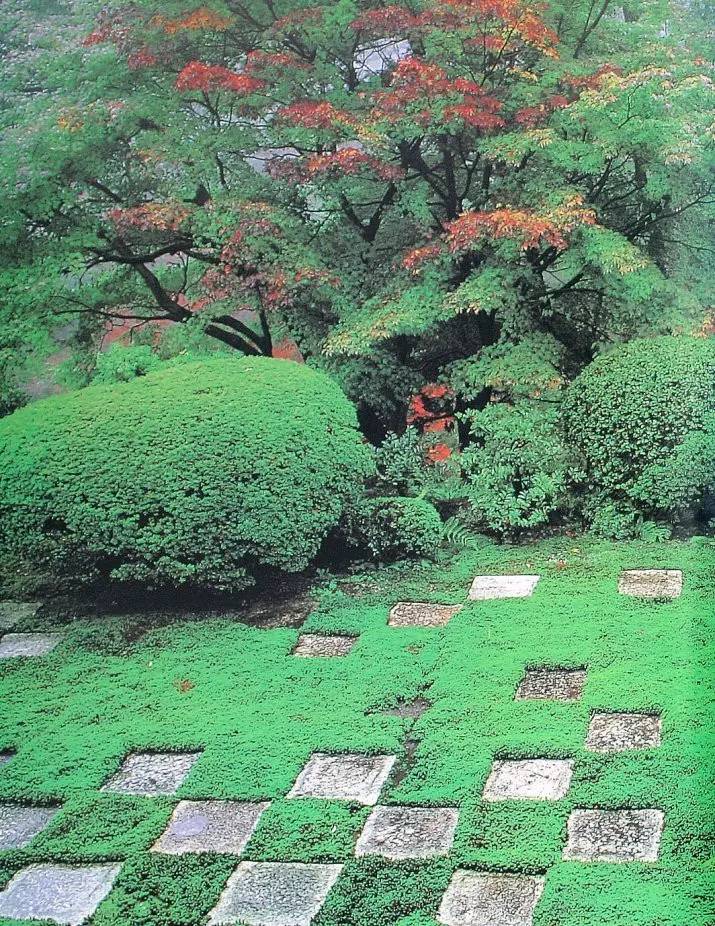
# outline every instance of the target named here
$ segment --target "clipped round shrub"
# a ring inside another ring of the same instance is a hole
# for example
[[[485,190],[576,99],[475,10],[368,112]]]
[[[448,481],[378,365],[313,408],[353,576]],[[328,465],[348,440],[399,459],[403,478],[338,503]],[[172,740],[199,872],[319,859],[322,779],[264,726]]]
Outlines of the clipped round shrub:
[[[626,526],[642,524],[642,519],[682,514],[687,507],[698,504],[713,487],[715,472],[715,344],[712,340],[690,337],[667,336],[631,341],[594,360],[568,388],[562,410],[565,437],[577,463],[578,479],[584,490],[586,516],[599,527],[610,522],[609,533],[615,536]]]
[[[357,431],[355,411],[337,385],[324,374],[293,362],[261,358],[221,358],[174,365],[123,384],[90,386],[78,392],[37,402],[0,421],[0,541],[5,549],[37,571],[94,578],[102,576],[154,586],[193,586],[233,591],[251,585],[262,566],[298,572],[311,563],[327,533],[337,524],[345,504],[354,500],[371,468],[371,455]]]
[[[407,497],[378,497],[365,499],[353,508],[348,510],[344,526],[344,532],[350,544],[368,550],[377,559],[385,562],[414,557],[421,558],[433,556],[442,539],[443,530],[441,518],[435,507],[424,499]]]
[[[148,345],[141,345],[125,346],[114,344],[105,352],[99,353],[96,362],[96,372],[91,382],[108,384],[112,383],[127,382],[137,377],[145,375],[160,368],[162,361],[152,350]]]

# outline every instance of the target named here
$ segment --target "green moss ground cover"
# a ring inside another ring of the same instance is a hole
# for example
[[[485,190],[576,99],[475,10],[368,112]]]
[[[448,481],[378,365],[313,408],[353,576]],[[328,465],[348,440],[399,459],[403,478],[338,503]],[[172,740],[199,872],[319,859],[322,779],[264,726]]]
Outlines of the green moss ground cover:
[[[305,630],[360,634],[349,657],[328,660],[291,657],[297,629],[262,630],[231,620],[181,620],[126,643],[127,617],[69,620],[64,642],[46,658],[0,662],[0,748],[15,748],[18,755],[0,769],[0,800],[64,803],[49,828],[23,850],[0,852],[0,886],[29,861],[124,861],[116,886],[92,919],[93,926],[194,926],[204,923],[237,859],[225,856],[159,856],[148,851],[169,818],[174,800],[98,793],[127,753],[136,750],[204,750],[176,797],[272,800],[243,856],[250,859],[346,862],[344,869],[315,926],[431,926],[452,871],[458,867],[547,874],[546,889],[535,913],[535,926],[700,926],[714,922],[715,880],[708,859],[715,834],[712,782],[715,750],[713,651],[715,546],[707,541],[661,544],[609,544],[564,538],[535,546],[505,549],[486,544],[435,565],[398,566],[369,573],[346,589],[334,581],[323,582]],[[353,859],[353,845],[369,811],[339,802],[284,799],[298,773],[313,751],[396,753],[401,759],[383,793],[382,802],[460,806],[460,818],[452,854],[434,862],[391,863],[375,858]],[[666,813],[660,860],[654,864],[588,864],[560,861],[569,813],[575,807],[626,807],[658,807]],[[486,804],[479,798],[494,757],[574,757],[572,790],[561,802]],[[663,720],[663,743],[655,750],[603,755],[583,751],[589,716],[595,710],[659,710]],[[579,702],[513,701],[525,665],[588,666],[585,694]],[[617,595],[617,579],[622,568],[683,568],[684,595],[672,602],[641,601]],[[492,572],[538,572],[543,576],[532,599],[466,602],[472,576]],[[398,599],[466,604],[463,610],[441,630],[387,627],[388,610]],[[384,712],[420,695],[433,703],[418,720]],[[43,623],[34,617],[17,629],[38,629]],[[409,762],[404,744],[411,738],[418,744]]]

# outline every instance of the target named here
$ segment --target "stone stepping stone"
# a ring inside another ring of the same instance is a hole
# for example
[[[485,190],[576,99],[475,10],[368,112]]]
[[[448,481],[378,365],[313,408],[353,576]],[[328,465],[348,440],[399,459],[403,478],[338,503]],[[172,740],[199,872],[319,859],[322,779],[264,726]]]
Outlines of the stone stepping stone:
[[[18,805],[0,805],[0,850],[24,848],[46,827],[59,810],[59,807],[24,806]]]
[[[121,864],[102,864],[82,866],[74,866],[54,864],[35,864],[17,872],[0,895],[0,917],[24,920],[48,920],[67,926],[79,926],[89,918],[109,893],[121,868]]]
[[[510,874],[487,873],[465,870],[456,870],[441,902],[437,920],[446,926],[532,926],[534,910],[543,892],[545,877]]]
[[[603,753],[656,748],[661,745],[661,718],[659,714],[639,713],[596,713],[591,718],[585,744],[586,750]]]
[[[396,760],[396,755],[373,755],[351,754],[334,755],[319,753],[314,753],[299,775],[287,798],[307,797],[344,800],[366,805],[375,805],[382,789]]]
[[[322,657],[331,658],[348,656],[358,637],[339,635],[328,635],[307,633],[301,635],[292,654],[301,657]]]
[[[402,806],[377,806],[371,813],[357,842],[355,856],[379,855],[392,860],[413,859],[424,859],[448,854],[452,845],[458,820],[458,809],[452,808],[410,807]]]
[[[578,700],[582,697],[587,675],[586,669],[574,669],[537,667],[533,669],[527,669],[524,676],[517,689],[515,700],[550,700],[561,701]]]
[[[47,654],[57,646],[63,638],[63,634],[55,633],[7,633],[0,640],[0,659],[5,659],[23,657],[35,657]]]
[[[541,576],[535,575],[487,575],[475,577],[469,591],[469,599],[477,601],[483,601],[497,599],[528,597],[532,595]]]
[[[0,766],[1,766],[9,762],[14,758],[15,754],[13,751],[0,751]]]
[[[173,795],[182,784],[200,755],[199,751],[194,753],[135,753],[126,757],[118,771],[100,789],[106,792],[151,796]]]
[[[579,809],[572,812],[568,822],[568,839],[563,854],[563,859],[587,862],[618,862],[641,861],[652,862],[657,860],[664,821],[663,811],[652,809],[631,810],[625,809],[608,811],[602,810]]]
[[[682,592],[683,584],[683,572],[679,570],[645,569],[647,570],[627,570],[622,573],[619,579],[618,590],[620,594],[634,597],[658,599],[671,599],[679,597]]]
[[[40,602],[24,602],[12,600],[4,600],[0,602],[0,631],[9,630],[20,621],[33,617],[36,613],[40,606]]]
[[[228,926],[232,924],[247,924],[251,926],[308,926],[321,909],[329,892],[342,870],[342,864],[262,863],[247,861],[239,864],[227,883],[217,905],[212,911],[209,918],[209,926]]]
[[[483,799],[490,802],[509,800],[543,800],[552,801],[563,799],[570,789],[574,760],[550,759],[529,759],[527,760],[498,760],[494,761],[483,792]]]
[[[462,605],[437,604],[424,602],[399,602],[389,611],[388,626],[399,627],[424,627],[428,628],[444,626],[462,609]]]
[[[270,806],[269,802],[252,803],[207,800],[203,801],[180,801],[175,808],[166,830],[152,847],[152,851],[175,855],[189,853],[217,853],[240,854],[245,848],[257,825],[262,813]]]

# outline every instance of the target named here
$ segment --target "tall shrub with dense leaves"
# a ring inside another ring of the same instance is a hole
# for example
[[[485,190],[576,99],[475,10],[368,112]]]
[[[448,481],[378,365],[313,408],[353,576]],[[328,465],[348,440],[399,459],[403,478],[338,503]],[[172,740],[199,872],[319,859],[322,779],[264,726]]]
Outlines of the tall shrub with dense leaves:
[[[90,386],[81,391],[37,402],[0,421],[0,541],[4,551],[59,577],[107,577],[151,585],[194,586],[233,591],[251,584],[259,571],[268,567],[297,572],[309,565],[348,501],[352,502],[371,466],[371,456],[357,432],[355,411],[336,384],[322,373],[289,361],[236,357],[173,365],[122,384]]]

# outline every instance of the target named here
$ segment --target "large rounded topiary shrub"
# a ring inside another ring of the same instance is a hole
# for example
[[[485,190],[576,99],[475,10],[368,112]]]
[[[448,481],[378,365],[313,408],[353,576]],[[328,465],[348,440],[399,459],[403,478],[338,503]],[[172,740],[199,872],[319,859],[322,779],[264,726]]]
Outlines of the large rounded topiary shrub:
[[[699,505],[712,488],[715,471],[715,345],[712,340],[690,337],[663,337],[633,340],[595,359],[568,388],[563,407],[564,434],[577,462],[587,517],[605,533],[627,535],[629,525],[638,525],[644,518],[677,517],[692,505]]]
[[[355,411],[336,384],[325,375],[293,362],[259,358],[224,358],[174,365],[124,384],[94,385],[75,393],[39,401],[0,421],[0,544],[35,570],[57,575],[105,576],[152,585],[190,585],[234,591],[248,585],[262,566],[297,572],[308,565],[369,472],[371,456],[358,434]]]

